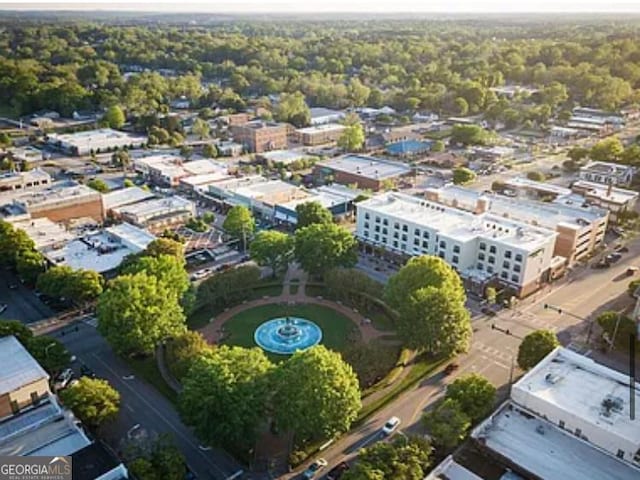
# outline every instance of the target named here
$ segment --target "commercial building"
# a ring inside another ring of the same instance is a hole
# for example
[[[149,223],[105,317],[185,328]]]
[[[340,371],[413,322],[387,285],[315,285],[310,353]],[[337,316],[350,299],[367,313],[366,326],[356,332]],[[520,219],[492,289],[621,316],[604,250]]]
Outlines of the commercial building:
[[[47,218],[31,218],[11,217],[6,220],[12,224],[14,228],[22,230],[33,240],[35,248],[40,251],[59,248],[65,245],[66,243],[75,239],[76,235],[67,230],[63,224],[51,221]]]
[[[313,107],[309,109],[311,118],[310,123],[311,126],[315,126],[340,122],[345,117],[345,113],[341,111],[335,110],[330,109],[322,107]]]
[[[243,152],[243,148],[244,148],[242,144],[230,141],[221,141],[216,146],[220,155],[228,157],[233,157],[241,155]]]
[[[72,475],[75,480],[117,480],[129,478],[127,469],[110,454],[101,444],[93,443],[72,413],[61,408],[48,385],[49,376],[14,336],[0,337],[0,363],[3,367],[0,372],[0,456],[72,457]]]
[[[426,199],[445,205],[475,213],[489,212],[500,217],[555,231],[557,235],[554,250],[555,256],[564,258],[565,264],[571,265],[590,256],[604,241],[609,214],[606,210],[600,208],[579,203],[555,202],[551,203],[507,197],[496,194],[487,194],[452,185],[440,188],[428,189],[425,194]]]
[[[517,177],[513,178],[508,178],[502,181],[504,187],[503,191],[510,191],[519,194],[523,194],[528,197],[533,199],[537,199],[556,200],[554,199],[568,196],[572,194],[572,190],[568,188],[545,182],[536,181],[523,177]]]
[[[192,193],[200,191],[207,191],[209,185],[228,179],[233,178],[224,170],[216,172],[186,177],[180,179],[179,186],[180,190]]]
[[[336,217],[344,216],[352,210],[354,200],[363,192],[336,184],[323,186],[310,190],[300,190],[307,195],[285,202],[276,204],[274,217],[277,221],[293,225],[297,224],[297,216],[296,207],[301,204],[311,202],[316,202],[326,208]]]
[[[627,186],[632,182],[635,171],[634,167],[606,162],[597,162],[590,162],[586,165],[580,168],[579,175],[580,179],[605,184],[611,184],[617,186]]]
[[[89,232],[55,247],[44,248],[40,251],[52,265],[65,265],[77,270],[81,269],[92,270],[102,274],[114,271],[127,256],[143,251],[156,237],[147,231],[125,222],[102,230]]]
[[[223,164],[207,159],[189,161],[185,161],[179,156],[167,154],[162,154],[139,158],[134,161],[134,166],[137,171],[142,174],[152,183],[160,186],[171,187],[177,187],[182,179],[194,176],[216,173],[227,174],[227,166]]]
[[[287,125],[282,123],[268,122],[259,120],[237,125],[231,125],[230,132],[234,142],[242,144],[247,151],[254,153],[260,153],[273,150],[284,149],[287,147]]]
[[[169,196],[171,197],[157,198],[118,208],[112,210],[116,217],[139,227],[147,229],[152,232],[161,232],[165,229],[182,225],[187,222],[190,218],[196,216],[196,208],[193,202],[179,196]]]
[[[51,176],[43,170],[36,168],[36,169],[20,172],[9,172],[0,174],[0,192],[8,191],[37,189],[49,185],[52,181]]]
[[[397,161],[385,160],[369,156],[349,154],[333,159],[316,163],[313,174],[318,178],[325,181],[330,178],[337,183],[345,185],[354,184],[359,188],[377,191],[383,188],[385,181],[396,181],[412,173],[411,167]]]
[[[402,140],[397,142],[388,144],[386,147],[386,152],[390,155],[405,158],[424,154],[430,151],[433,142],[421,140]]]
[[[613,130],[613,126],[606,118],[602,118],[579,116],[573,115],[567,124],[568,128],[580,130],[587,132],[590,134],[605,135],[611,133]]]
[[[51,134],[47,136],[47,143],[52,146],[60,150],[69,154],[78,156],[87,155],[92,152],[97,153],[102,153],[125,147],[130,148],[140,148],[147,144],[148,140],[147,136],[142,136],[114,130],[107,128],[68,134]]]
[[[403,257],[427,254],[441,257],[461,274],[469,290],[482,294],[488,282],[498,282],[512,289],[515,295],[524,296],[537,290],[541,285],[549,280],[552,272],[554,246],[557,235],[554,231],[485,212],[474,213],[450,207],[431,201],[398,193],[385,193],[359,203],[357,209],[356,236],[366,246],[380,248]]]
[[[89,217],[99,222],[104,219],[104,212],[101,194],[87,186],[70,181],[55,182],[44,188],[33,190],[6,192],[0,195],[0,212],[6,217],[27,215],[34,219],[44,217],[56,222],[63,222],[78,218]]]
[[[294,130],[297,140],[306,146],[312,146],[328,144],[336,142],[339,139],[346,127],[344,125],[328,123]]]
[[[608,210],[613,221],[617,220],[619,213],[634,211],[638,196],[638,192],[617,187],[615,187],[611,184],[605,185],[604,184],[580,180],[573,183],[571,187],[572,191],[582,196],[589,203]]]
[[[107,213],[113,209],[131,205],[149,199],[154,198],[154,194],[147,190],[136,186],[127,187],[109,192],[102,195],[104,212]]]
[[[286,166],[296,161],[304,159],[308,157],[306,153],[301,151],[285,150],[279,150],[275,151],[267,152],[261,154],[257,156],[260,160],[267,163],[271,163],[275,165],[281,165]]]
[[[584,480],[630,480],[640,478],[640,431],[631,411],[640,401],[640,385],[626,375],[608,368],[570,350],[558,347],[512,386],[510,400],[501,406],[495,413],[473,430],[471,436],[475,445],[487,455],[526,478],[543,478],[547,480],[579,479]]]

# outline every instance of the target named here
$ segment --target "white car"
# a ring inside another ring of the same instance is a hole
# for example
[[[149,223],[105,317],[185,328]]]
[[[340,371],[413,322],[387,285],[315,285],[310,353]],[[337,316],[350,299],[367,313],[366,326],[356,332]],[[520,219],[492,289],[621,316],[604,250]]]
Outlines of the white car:
[[[390,418],[389,419],[382,428],[382,432],[385,436],[389,436],[390,435],[397,429],[401,422],[401,420],[397,417],[394,416]]]
[[[72,369],[68,368],[60,373],[56,379],[54,385],[55,391],[60,390],[66,388],[69,384],[73,378],[74,374]]]

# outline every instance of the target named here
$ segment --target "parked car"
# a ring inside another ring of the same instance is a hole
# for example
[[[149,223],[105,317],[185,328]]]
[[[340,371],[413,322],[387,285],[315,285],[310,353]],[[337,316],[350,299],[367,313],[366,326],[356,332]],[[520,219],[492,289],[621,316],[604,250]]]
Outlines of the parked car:
[[[342,462],[336,466],[332,469],[331,469],[327,475],[327,480],[339,480],[344,474],[344,473],[350,469],[349,465],[345,462]]]
[[[592,268],[597,269],[602,269],[609,268],[610,266],[610,262],[609,262],[605,259],[603,259],[599,261],[593,264],[592,263]]]
[[[308,468],[304,471],[303,476],[306,480],[310,480],[316,477],[317,474],[329,464],[324,458],[317,458],[314,462],[310,464]]]
[[[606,256],[605,259],[607,261],[610,263],[614,263],[618,261],[622,258],[622,254],[618,252],[614,252]]]
[[[627,276],[632,276],[636,274],[638,272],[639,268],[634,266],[630,266],[632,267],[628,267],[626,271]]]
[[[398,427],[402,421],[397,417],[394,416],[390,418],[389,419],[382,428],[382,433],[387,436],[392,434]]]
[[[8,286],[9,289],[14,290],[18,288],[18,285],[14,283],[10,284]]]
[[[67,368],[60,373],[56,378],[54,385],[54,390],[61,390],[67,387],[73,378],[74,374],[72,368]]]
[[[450,374],[457,370],[459,367],[459,365],[455,363],[450,363],[452,364],[447,365],[444,370],[445,375],[449,375]]]

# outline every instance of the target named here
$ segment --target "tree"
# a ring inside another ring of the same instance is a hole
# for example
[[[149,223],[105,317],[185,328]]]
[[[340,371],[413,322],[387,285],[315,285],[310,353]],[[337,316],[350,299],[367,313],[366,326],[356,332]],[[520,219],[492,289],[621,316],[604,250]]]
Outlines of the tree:
[[[446,449],[451,449],[458,445],[466,436],[468,431],[471,426],[471,420],[456,401],[450,398],[446,398],[435,406],[434,409],[426,413],[423,418],[424,423],[434,443],[439,447]]]
[[[456,401],[460,406],[462,411],[474,422],[479,421],[492,411],[496,397],[496,389],[486,378],[475,373],[471,373],[457,379],[447,386],[446,397]]]
[[[443,152],[445,149],[445,145],[443,141],[441,140],[436,140],[432,143],[430,151],[434,153],[436,153]]]
[[[338,146],[349,152],[356,152],[362,149],[365,142],[365,134],[362,125],[358,122],[346,124],[344,129],[337,141]]]
[[[219,156],[219,152],[217,146],[212,144],[205,144],[203,148],[203,155],[208,158],[216,158]]]
[[[430,457],[432,449],[428,441],[418,436],[398,436],[391,442],[377,442],[370,446],[360,450],[355,468],[345,473],[342,478],[346,480],[360,480],[374,478],[384,480],[418,480],[426,477],[431,463]],[[376,472],[373,477],[367,472]]]
[[[225,306],[232,305],[248,298],[252,289],[258,282],[261,276],[260,268],[252,265],[241,266],[212,276],[201,283],[198,288],[196,304],[200,307],[210,307],[217,308]]]
[[[258,348],[249,349],[224,346],[215,349],[209,356],[198,358],[190,368],[183,382],[184,387],[180,397],[180,411],[186,423],[193,426],[198,437],[208,445],[232,446],[245,448],[253,446],[259,427],[265,418],[267,401],[271,391],[269,379],[273,366],[262,350]]]
[[[66,266],[53,266],[43,273],[38,277],[36,286],[39,291],[53,298],[65,298],[80,304],[94,300],[103,292],[103,279],[100,274],[92,270],[74,270],[70,267]]]
[[[145,273],[146,275],[153,276],[168,290],[172,293],[175,299],[179,301],[190,286],[188,275],[184,267],[185,263],[184,258],[168,255],[161,254],[157,256],[143,256],[122,269],[122,274],[128,274]]]
[[[156,439],[149,444],[146,442],[139,446],[133,444],[128,456],[134,456],[127,464],[129,470],[136,479],[141,480],[184,480],[187,474],[186,463],[184,457],[180,451],[173,443],[169,437],[165,435]]]
[[[637,167],[640,166],[640,145],[634,144],[626,148],[621,156],[620,161],[625,164]]]
[[[629,336],[637,337],[637,334],[635,322],[630,318],[615,311],[605,311],[597,317],[596,321],[603,331],[603,337],[608,340],[608,343],[622,341],[623,345],[628,345],[628,340]]]
[[[314,224],[326,224],[333,223],[333,216],[331,212],[316,201],[311,201],[298,204],[296,207],[297,221],[296,228],[302,228]]]
[[[112,156],[112,162],[117,166],[123,169],[123,172],[126,174],[128,168],[131,163],[131,157],[128,151],[124,150],[119,150],[114,152]]]
[[[454,100],[456,113],[463,116],[468,114],[469,109],[469,105],[467,101],[463,98],[462,97],[458,97]]]
[[[485,298],[488,304],[491,305],[495,305],[497,300],[497,292],[495,288],[493,287],[487,287],[485,291]]]
[[[399,314],[396,324],[400,336],[408,347],[422,349],[434,355],[450,355],[468,350],[472,333],[469,313],[465,307],[466,296],[459,275],[442,259],[435,256],[413,257],[398,273],[390,278],[385,289],[385,298],[388,304],[397,310]]]
[[[531,171],[526,174],[528,179],[539,182],[544,182],[546,178],[545,174],[539,171]]]
[[[24,324],[19,321],[15,320],[0,320],[0,337],[10,336],[11,335],[15,336],[18,341],[26,348],[30,339],[33,337],[33,331]]]
[[[458,167],[453,170],[453,183],[457,185],[463,185],[468,184],[472,182],[476,179],[476,174],[471,170],[467,168],[463,167]]]
[[[247,241],[253,234],[255,227],[255,221],[250,211],[247,207],[238,204],[230,209],[224,222],[223,223],[223,229],[231,236],[240,240],[244,251],[246,249]]]
[[[252,258],[261,266],[269,266],[272,270],[272,274],[274,278],[286,267],[293,256],[294,240],[290,235],[273,230],[269,231],[263,231],[258,233],[250,245],[250,253]]]
[[[145,255],[156,257],[163,255],[169,255],[184,261],[184,247],[182,243],[168,238],[157,238],[148,244],[145,250]]]
[[[533,367],[560,344],[555,333],[549,330],[537,330],[526,335],[520,345],[518,350],[517,363],[523,370],[527,370]]]
[[[624,151],[624,146],[618,137],[614,136],[601,140],[592,147],[589,154],[590,158],[595,161],[612,162],[616,162],[620,160]]]
[[[472,145],[487,145],[491,140],[491,136],[488,131],[477,125],[454,125],[451,135],[451,143],[456,144],[460,144],[465,146]]]
[[[5,132],[0,132],[0,147],[5,148],[11,146],[13,142],[12,141],[10,136]]]
[[[3,265],[12,266],[16,265],[17,258],[22,252],[35,250],[35,245],[33,241],[23,230],[14,228],[12,224],[0,219],[0,261]]]
[[[87,184],[87,186],[101,193],[105,193],[109,191],[110,190],[108,186],[103,180],[99,179],[91,179]]]
[[[125,115],[121,107],[117,105],[111,105],[106,111],[102,120],[109,128],[117,129],[121,128],[124,124],[126,120]]]
[[[299,440],[307,440],[333,437],[340,432],[346,432],[357,415],[361,405],[358,379],[350,366],[342,360],[340,354],[327,349],[322,344],[306,350],[294,353],[288,360],[280,365],[276,373],[273,402],[274,416],[280,430],[293,432]]]
[[[135,185],[135,183],[131,180],[127,178],[125,178],[123,182],[123,187],[126,188],[134,187]]]
[[[118,414],[120,402],[120,395],[106,380],[100,379],[93,379],[85,376],[80,378],[78,382],[63,390],[59,394],[63,404],[72,410],[75,415],[84,423],[95,428],[114,418]]]
[[[34,337],[29,339],[24,346],[34,358],[50,375],[55,375],[67,366],[72,358],[64,345],[53,337],[45,336]]]
[[[185,318],[172,287],[166,285],[154,276],[141,272],[134,275],[122,275],[111,281],[108,288],[100,297],[97,308],[98,329],[118,354],[150,354],[160,341],[180,334],[185,331]]]
[[[188,372],[193,363],[199,358],[211,354],[213,351],[214,347],[208,344],[204,337],[199,332],[187,330],[167,343],[166,356],[166,363],[172,373],[177,379],[181,380]]]
[[[196,135],[202,140],[209,137],[210,133],[210,127],[208,123],[204,120],[200,118],[196,118],[193,123],[192,128],[192,132]]]
[[[567,156],[572,160],[577,163],[588,157],[590,152],[589,149],[582,147],[578,146],[574,146],[567,152]]]
[[[351,233],[346,229],[335,224],[314,224],[297,230],[295,236],[295,257],[304,270],[312,274],[321,274],[332,268],[339,267],[353,267],[357,262],[357,242]]]
[[[34,250],[24,250],[19,252],[16,261],[16,265],[17,273],[24,282],[30,285],[34,285],[36,282],[38,277],[44,270],[46,261],[42,254]]]
[[[310,110],[305,100],[305,96],[300,92],[298,91],[293,93],[285,93],[281,95],[280,100],[275,110],[275,118],[279,121],[288,122],[299,128],[304,127],[309,125],[311,120],[311,115]]]

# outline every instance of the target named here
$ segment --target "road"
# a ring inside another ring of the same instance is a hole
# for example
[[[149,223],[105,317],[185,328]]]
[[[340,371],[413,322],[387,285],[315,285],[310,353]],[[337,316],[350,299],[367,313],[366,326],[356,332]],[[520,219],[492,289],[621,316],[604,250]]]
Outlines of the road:
[[[24,286],[10,270],[3,269],[0,281],[0,303],[8,305],[5,311],[0,314],[0,319],[5,320],[18,320],[24,323],[29,323],[53,316],[55,312],[41,301],[32,290]],[[8,288],[11,286],[16,288]]]
[[[70,352],[95,372],[98,377],[106,379],[120,392],[121,398],[120,412],[116,420],[104,428],[104,437],[116,450],[120,449],[129,432],[144,433],[150,436],[168,433],[185,456],[187,463],[198,479],[222,480],[227,478],[242,468],[236,461],[223,451],[214,449],[203,451],[199,446],[199,442],[189,428],[183,425],[173,405],[154,388],[143,381],[134,377],[130,368],[114,354],[106,342],[98,333],[94,326],[88,323],[78,321],[75,325],[51,334],[63,342]],[[74,331],[77,324],[78,332]]]
[[[461,375],[474,372],[485,376],[506,395],[512,374],[518,375],[518,369],[513,367],[521,340],[526,334],[539,329],[550,329],[557,332],[562,343],[578,347],[585,337],[588,324],[569,315],[561,314],[544,308],[545,303],[555,305],[572,314],[590,319],[595,318],[601,311],[623,303],[629,305],[630,299],[625,295],[629,279],[624,273],[628,265],[640,265],[640,239],[628,243],[629,250],[618,263],[607,269],[595,270],[585,266],[576,268],[563,280],[551,289],[540,292],[525,300],[514,309],[501,311],[496,317],[491,318],[475,313],[472,318],[474,335],[470,352],[456,360],[460,368],[453,374],[446,376],[441,372],[423,381],[373,416],[360,426],[319,454],[329,462],[328,470],[342,461],[353,460],[360,448],[382,440],[380,430],[388,418],[395,415],[402,420],[400,431],[421,434],[425,433],[420,423],[420,419],[426,409],[444,394],[446,385]],[[603,361],[613,367],[624,371],[625,363],[613,362],[611,356],[599,356],[597,361]],[[360,263],[359,268],[377,277],[386,275]],[[295,478],[300,469],[292,474],[284,475],[282,479]]]

